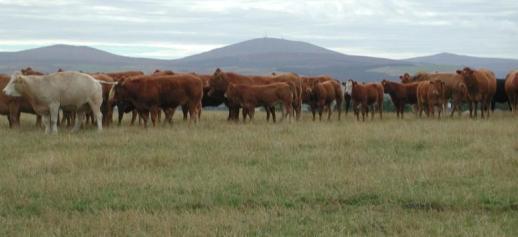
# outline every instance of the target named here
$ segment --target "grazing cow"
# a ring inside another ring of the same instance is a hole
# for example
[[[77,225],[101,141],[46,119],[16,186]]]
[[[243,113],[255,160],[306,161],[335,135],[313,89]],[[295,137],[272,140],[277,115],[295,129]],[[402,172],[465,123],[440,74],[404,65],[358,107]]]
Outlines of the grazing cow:
[[[484,110],[489,118],[489,107],[492,99],[496,91],[496,78],[493,72],[484,69],[474,70],[466,66],[463,70],[457,70],[457,74],[461,76],[463,80],[466,85],[468,92],[468,101],[470,112],[470,117],[473,117],[473,104],[474,106],[474,117],[477,118],[477,106],[479,102],[481,106],[481,117],[484,118]]]
[[[507,94],[505,90],[505,79],[497,79],[497,85],[495,94],[492,99],[491,104],[491,110],[494,112],[496,105],[496,103],[507,103],[509,110],[511,110],[511,104],[508,98]]]
[[[434,118],[435,112],[434,107],[438,107],[438,118],[440,119],[441,114],[443,109],[444,99],[443,95],[445,87],[445,82],[438,80],[433,80],[429,81],[423,81],[418,83],[417,90],[417,97],[419,112],[419,116],[421,117],[426,105],[427,106],[426,111],[426,115],[430,117],[430,113]]]
[[[197,121],[199,109],[203,95],[203,84],[200,78],[190,74],[176,74],[178,75],[143,76],[137,77],[131,80],[127,80],[117,85],[115,85],[110,93],[110,101],[114,98],[118,101],[129,101],[137,110],[140,116],[144,121],[144,125],[146,128],[150,111],[153,126],[156,126],[156,118],[160,109],[167,111],[173,110],[180,106],[187,106],[190,114],[190,121]],[[165,119],[171,121],[168,117]]]
[[[284,82],[277,82],[264,85],[257,85],[235,84],[230,83],[226,91],[225,96],[232,104],[237,104],[243,108],[243,121],[245,121],[247,114],[250,120],[253,120],[255,108],[262,105],[266,108],[273,108],[277,103],[281,103],[284,109],[283,118],[284,120],[288,115],[290,120],[293,116],[293,109],[292,104],[297,92],[293,88],[292,86]]]
[[[353,108],[358,121],[359,119],[359,107],[361,107],[362,117],[362,121],[365,121],[365,115],[369,116],[368,115],[369,107],[372,106],[372,115],[371,119],[375,118],[374,117],[374,105],[376,105],[378,110],[380,114],[380,119],[382,119],[383,105],[384,90],[382,85],[377,83],[359,84],[355,81],[349,79],[346,84],[346,91],[351,95]]]
[[[46,133],[57,133],[57,123],[60,106],[65,111],[73,110],[77,112],[77,118],[73,132],[79,129],[84,116],[84,112],[89,108],[93,111],[97,119],[97,127],[99,131],[103,129],[101,124],[102,116],[100,109],[102,102],[102,88],[100,83],[88,74],[76,72],[59,72],[41,76],[25,76],[20,73],[13,74],[8,84],[3,90],[8,96],[22,96],[27,99],[37,113],[43,116]]]
[[[518,111],[518,71],[513,71],[507,75],[505,82],[505,90],[509,99],[509,102],[511,106],[511,111],[512,109],[513,113],[517,113]]]
[[[290,73],[274,76],[246,76],[235,73],[229,72],[224,72],[218,68],[214,73],[211,79],[210,78],[209,89],[207,95],[212,97],[224,94],[230,83],[234,84],[257,85],[265,85],[278,82],[285,82],[289,84],[296,93],[301,92],[301,81],[299,84],[298,80],[301,80],[294,74]],[[229,115],[228,120],[233,121],[237,121],[238,119],[240,106],[239,104],[235,104],[226,99],[225,102],[226,105],[229,109]],[[265,108],[267,112],[267,118],[269,118],[269,113],[274,112],[274,107],[270,108]],[[295,101],[293,106],[295,110],[297,110]],[[299,100],[300,97],[296,95],[295,100]],[[275,120],[275,114],[272,114]]]
[[[405,104],[417,104],[417,91],[418,83],[400,83],[384,80],[383,79],[382,83],[384,90],[384,92],[389,94],[394,105],[396,109],[397,117],[403,118]]]

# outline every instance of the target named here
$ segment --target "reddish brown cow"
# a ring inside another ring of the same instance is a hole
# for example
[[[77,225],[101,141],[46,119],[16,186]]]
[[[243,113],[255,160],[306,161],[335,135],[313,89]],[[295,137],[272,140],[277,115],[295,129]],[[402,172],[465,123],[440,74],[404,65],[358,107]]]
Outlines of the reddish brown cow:
[[[403,118],[405,104],[417,104],[417,91],[418,83],[407,83],[405,84],[383,80],[382,83],[384,90],[384,92],[389,94],[394,105],[396,109],[397,117]]]
[[[434,80],[430,81],[425,81],[419,82],[417,89],[417,96],[419,111],[419,116],[421,117],[426,105],[427,106],[426,111],[426,115],[430,117],[430,113],[434,118],[435,112],[434,107],[438,107],[438,118],[440,118],[443,108],[444,101],[443,103],[444,98],[443,94],[445,89],[445,82],[438,80]]]
[[[380,115],[380,119],[382,119],[383,105],[384,90],[382,85],[377,83],[360,84],[355,81],[349,80],[346,86],[346,90],[351,93],[353,108],[358,121],[359,119],[359,107],[361,107],[362,117],[362,121],[365,121],[365,115],[369,116],[368,115],[369,107],[372,106],[372,115],[371,119],[375,118],[374,117],[374,110],[375,104]]]
[[[0,92],[0,114],[6,115],[9,123],[9,128],[19,127],[20,123],[20,116],[21,112],[35,114],[34,110],[28,101],[23,97],[13,97],[5,95],[3,92]],[[0,89],[5,88],[9,81],[10,77],[0,74]],[[41,126],[41,116],[37,116],[36,126]]]
[[[118,72],[104,73],[109,76],[115,81],[120,82],[128,78],[142,76],[145,74],[141,71],[126,71],[122,72]]]
[[[297,88],[300,83],[297,83],[298,77],[294,74],[289,73],[275,76],[246,76],[235,73],[229,72],[224,72],[218,68],[210,80],[209,87],[207,94],[212,97],[213,96],[220,95],[224,94],[230,83],[234,84],[255,85],[265,85],[278,82],[287,82],[292,88],[295,92],[302,91]],[[229,115],[228,120],[232,120],[237,121],[239,113],[240,106],[239,104],[235,104],[227,100],[225,104],[226,104],[229,109]],[[270,108],[265,108],[267,112],[274,112],[274,107]],[[274,114],[271,115],[275,116]]]
[[[466,66],[463,70],[457,70],[457,74],[462,76],[464,82],[467,88],[468,92],[468,100],[470,111],[470,117],[473,117],[473,104],[474,106],[474,117],[477,117],[477,106],[479,102],[481,106],[481,117],[484,118],[484,110],[489,118],[489,110],[491,101],[496,91],[496,78],[493,72],[484,69],[474,70]]]
[[[331,104],[335,101],[336,103],[336,107],[338,111],[338,120],[342,119],[341,118],[341,110],[343,99],[344,94],[340,85],[338,81],[332,80],[327,81],[319,82],[313,85],[311,99],[312,97],[312,108],[318,108],[319,116],[319,120],[321,120],[323,111],[326,109],[328,110],[328,120],[330,120],[332,112]],[[312,109],[313,115],[313,120],[315,120],[315,116],[314,109]]]
[[[338,118],[340,121],[341,117],[342,104],[345,98],[344,97],[351,98],[348,96],[344,96],[345,94],[339,81],[335,80],[328,76],[317,76],[315,77],[301,77],[302,81],[302,102],[309,105],[313,116],[313,120],[315,120],[316,110],[319,109],[318,103],[319,99],[315,94],[316,88],[319,83],[327,82],[332,81],[333,88],[334,92],[329,91],[329,96],[334,96],[334,100],[336,103],[336,108],[338,111]],[[326,100],[324,93],[319,95],[322,96],[321,100]],[[323,93],[323,88],[321,87],[319,92]],[[348,106],[348,101],[346,101],[346,105]],[[347,107],[346,111],[349,109]]]
[[[513,113],[517,113],[518,111],[518,71],[513,71],[507,75],[505,82],[505,90],[512,108]]]
[[[176,75],[148,76],[141,76],[131,80],[127,80],[113,87],[112,97],[116,98],[117,101],[129,101],[136,108],[146,127],[150,111],[153,126],[156,126],[156,120],[159,109],[168,110],[178,108],[176,107],[185,105],[189,107],[190,121],[196,122],[198,117],[197,112],[203,96],[203,83],[198,77],[188,74],[180,74]]]
[[[243,119],[245,122],[247,114],[250,120],[252,120],[254,116],[255,108],[259,106],[263,106],[267,108],[273,108],[277,103],[281,103],[283,106],[283,120],[289,115],[290,121],[293,116],[293,109],[292,105],[296,92],[290,84],[283,82],[277,82],[264,85],[256,85],[234,84],[230,83],[226,91],[225,96],[232,104],[237,104],[243,108]]]

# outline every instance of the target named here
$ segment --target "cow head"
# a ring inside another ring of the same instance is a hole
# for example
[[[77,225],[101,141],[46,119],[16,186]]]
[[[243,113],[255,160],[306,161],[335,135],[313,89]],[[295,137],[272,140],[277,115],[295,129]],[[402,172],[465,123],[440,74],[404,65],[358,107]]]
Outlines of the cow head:
[[[412,79],[409,73],[405,73],[405,74],[400,76],[400,81],[403,83],[411,83],[412,81]]]
[[[17,72],[13,74],[12,73],[10,80],[6,86],[3,90],[3,93],[9,96],[16,96],[14,97],[22,96],[22,92],[24,91],[26,84],[25,78],[22,74],[21,72]]]
[[[43,73],[36,71],[35,71],[30,67],[28,67],[24,69],[21,69],[21,74],[24,75],[44,75]]]
[[[211,96],[218,91],[226,91],[226,90],[228,86],[228,81],[227,81],[225,73],[219,68],[217,68],[212,77],[212,78],[209,83],[209,89],[207,93],[210,97]]]
[[[466,67],[462,69],[464,70],[457,70],[456,73],[461,76],[462,76],[463,80],[468,87],[469,88],[475,87],[476,81],[474,73],[474,72],[475,71],[468,67]]]

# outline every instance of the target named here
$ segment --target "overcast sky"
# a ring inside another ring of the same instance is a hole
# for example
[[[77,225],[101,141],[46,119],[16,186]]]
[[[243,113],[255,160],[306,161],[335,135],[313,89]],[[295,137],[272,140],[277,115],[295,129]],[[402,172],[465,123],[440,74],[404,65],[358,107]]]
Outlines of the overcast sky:
[[[0,0],[0,51],[14,51],[59,43],[91,46],[119,54],[131,56],[174,59],[249,39],[267,36],[308,42],[344,53],[393,58],[404,58],[446,52],[479,56],[518,58],[518,0],[426,0],[421,1],[401,0],[347,0],[329,1],[267,0],[263,1],[241,0],[196,1],[188,0],[112,0],[108,1],[86,0]]]

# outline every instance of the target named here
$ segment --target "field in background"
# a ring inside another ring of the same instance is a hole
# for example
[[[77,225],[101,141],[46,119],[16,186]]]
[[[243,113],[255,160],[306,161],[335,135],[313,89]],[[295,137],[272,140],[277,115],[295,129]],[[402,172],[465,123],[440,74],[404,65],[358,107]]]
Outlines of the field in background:
[[[300,123],[265,124],[263,113],[256,113],[256,121],[250,124],[226,123],[224,112],[203,112],[201,124],[190,126],[176,118],[175,125],[147,129],[126,126],[110,128],[98,133],[91,129],[74,134],[61,130],[59,135],[47,136],[33,127],[34,118],[25,116],[20,130],[9,130],[4,116],[0,121],[0,236],[181,236],[247,235],[308,236],[379,235],[518,236],[518,118],[508,113],[497,113],[489,120],[471,120],[466,118],[444,119],[440,121],[428,119],[416,120],[409,112],[404,121],[398,121],[392,113],[386,115],[383,121],[356,122],[350,115],[341,121],[311,122],[307,113]]]

